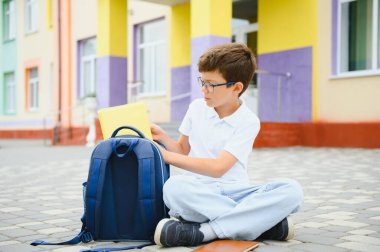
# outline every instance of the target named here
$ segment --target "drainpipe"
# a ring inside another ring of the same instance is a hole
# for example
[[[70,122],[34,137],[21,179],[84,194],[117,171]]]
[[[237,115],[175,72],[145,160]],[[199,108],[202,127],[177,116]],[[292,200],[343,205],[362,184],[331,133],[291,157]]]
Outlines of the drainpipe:
[[[61,112],[61,95],[62,91],[61,84],[61,0],[58,0],[58,124],[60,125],[62,119]]]
[[[57,27],[58,37],[58,57],[57,61],[58,71],[58,108],[57,119],[57,123],[54,129],[53,138],[53,144],[55,144],[59,142],[60,138],[59,134],[60,132],[60,128],[62,119],[61,110],[62,109],[61,102],[61,92],[62,94],[61,87],[61,0],[58,0],[57,3],[58,4],[57,9],[58,23]]]

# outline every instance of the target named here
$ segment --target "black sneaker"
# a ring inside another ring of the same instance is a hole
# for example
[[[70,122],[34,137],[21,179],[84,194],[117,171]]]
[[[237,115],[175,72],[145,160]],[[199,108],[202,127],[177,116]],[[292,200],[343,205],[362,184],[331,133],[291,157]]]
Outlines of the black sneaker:
[[[155,244],[166,247],[183,246],[196,246],[203,242],[202,241],[204,237],[203,233],[199,230],[201,225],[198,223],[187,222],[183,222],[173,219],[162,219],[158,224],[155,231],[154,238]]]
[[[294,224],[291,218],[287,217],[273,227],[262,234],[257,238],[260,239],[266,239],[273,240],[286,241],[292,239],[294,236]]]

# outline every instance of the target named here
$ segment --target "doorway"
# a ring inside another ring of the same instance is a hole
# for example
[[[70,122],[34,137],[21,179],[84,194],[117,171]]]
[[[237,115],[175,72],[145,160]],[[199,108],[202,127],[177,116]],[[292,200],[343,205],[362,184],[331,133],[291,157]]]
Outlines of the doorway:
[[[251,49],[257,60],[257,45],[258,27],[258,23],[250,23],[247,19],[242,19],[232,18],[232,42],[244,43]],[[245,93],[241,96],[244,101],[249,108],[258,116],[258,95],[257,75],[255,74]]]

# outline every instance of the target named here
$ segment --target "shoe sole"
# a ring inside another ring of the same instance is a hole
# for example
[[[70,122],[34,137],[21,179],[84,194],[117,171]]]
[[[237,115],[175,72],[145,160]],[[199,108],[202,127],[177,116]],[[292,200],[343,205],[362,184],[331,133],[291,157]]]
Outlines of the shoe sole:
[[[295,226],[292,218],[291,217],[287,217],[288,227],[288,234],[286,238],[285,237],[286,242],[288,240],[290,240],[294,238],[295,230]]]
[[[163,219],[157,224],[154,235],[154,240],[157,245],[162,246],[164,245],[160,242],[161,233],[164,226],[169,220],[170,222],[170,219]]]

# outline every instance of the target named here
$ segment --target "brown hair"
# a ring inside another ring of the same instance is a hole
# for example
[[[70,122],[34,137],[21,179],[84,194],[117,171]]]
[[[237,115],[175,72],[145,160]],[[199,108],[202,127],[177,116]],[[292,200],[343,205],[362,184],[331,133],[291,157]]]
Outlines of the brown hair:
[[[246,45],[237,43],[229,43],[225,44],[221,44],[210,48],[200,57],[198,64],[198,68],[199,72],[219,71],[227,82],[242,82],[244,86],[242,91],[239,96],[246,90],[253,77],[254,73],[256,69],[256,61],[254,56],[252,52]]]

